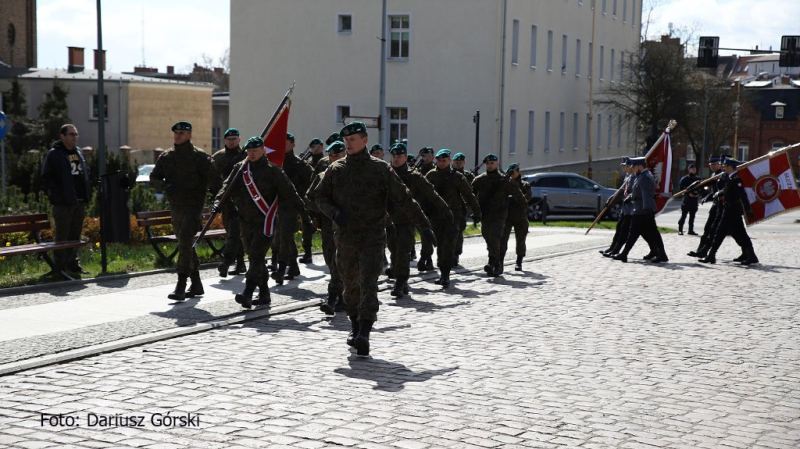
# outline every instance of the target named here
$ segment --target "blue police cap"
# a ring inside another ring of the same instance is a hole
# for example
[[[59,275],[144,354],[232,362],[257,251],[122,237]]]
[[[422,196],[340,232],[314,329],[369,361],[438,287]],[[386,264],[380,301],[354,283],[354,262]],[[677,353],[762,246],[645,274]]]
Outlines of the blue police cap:
[[[738,167],[741,163],[742,162],[732,157],[730,158],[725,158],[723,162],[723,164],[733,167]]]
[[[644,157],[638,157],[634,158],[630,158],[630,164],[633,165],[639,165],[646,166],[646,158]]]

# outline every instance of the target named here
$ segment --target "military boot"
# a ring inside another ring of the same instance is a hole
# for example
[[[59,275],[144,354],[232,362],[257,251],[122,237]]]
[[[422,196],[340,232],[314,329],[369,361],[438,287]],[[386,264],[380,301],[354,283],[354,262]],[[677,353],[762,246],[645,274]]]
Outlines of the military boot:
[[[423,257],[417,262],[417,268],[419,272],[422,272],[427,271],[430,269],[427,264],[428,263],[428,259]]]
[[[304,254],[299,260],[299,262],[304,263],[310,263],[313,261],[312,252],[312,248],[310,244],[308,245],[303,245],[304,253]]]
[[[286,271],[286,264],[282,262],[279,262],[277,267],[270,276],[274,279],[277,285],[283,285]]]
[[[354,341],[356,337],[359,333],[359,324],[358,315],[350,316],[349,317],[351,324],[351,331],[348,336],[346,343],[350,346],[354,346]]]
[[[494,275],[495,265],[496,265],[496,261],[494,257],[489,257],[488,263],[484,266],[484,271],[488,274],[486,275],[492,276]]]
[[[746,260],[747,260],[747,255],[746,251],[743,251],[741,255],[731,261],[736,262],[742,262]]]
[[[179,273],[177,283],[175,289],[172,293],[168,294],[168,298],[176,301],[181,302],[185,300],[185,295],[186,287],[188,276]]]
[[[217,266],[219,274],[220,277],[225,278],[228,276],[230,266],[233,262],[229,256],[225,256],[222,262]]]
[[[522,265],[523,260],[523,256],[517,256],[516,264],[515,267],[515,271],[521,271],[523,270]]]
[[[441,270],[440,282],[439,282],[442,286],[444,288],[448,288],[450,285],[450,268],[444,267]]]
[[[622,249],[622,251],[611,257],[615,260],[621,261],[625,263],[627,262],[627,256],[629,251],[627,247],[627,246]]]
[[[267,266],[268,270],[273,271],[273,272],[277,269],[278,265],[277,256],[276,254],[273,254],[270,259],[270,263]]]
[[[403,296],[404,294],[404,287],[406,283],[405,281],[398,279],[396,279],[392,291],[390,292],[391,296],[393,296],[399,298]]]
[[[385,269],[384,274],[390,279],[394,279],[394,274],[391,266],[389,266],[389,267]]]
[[[267,284],[265,280],[259,287],[259,291],[258,298],[252,301],[252,305],[257,306],[269,306],[271,303],[271,298],[269,289]]]
[[[185,295],[188,298],[192,298],[196,296],[204,296],[204,291],[201,280],[198,270],[192,270],[190,274],[191,284]]]
[[[326,314],[331,316],[335,315],[335,311],[336,305],[339,299],[338,294],[333,293],[329,293],[328,298],[320,306],[320,310]]]
[[[245,289],[243,293],[235,295],[235,301],[240,304],[243,308],[250,309],[252,306],[252,297],[255,290],[258,285],[257,282],[251,280],[247,280],[245,285]]]
[[[699,235],[694,231],[693,227],[690,226],[688,233],[688,235]]]
[[[343,296],[340,292],[338,295],[337,293],[337,300],[336,304],[335,309],[334,309],[336,313],[341,313],[345,311]]]
[[[504,271],[504,263],[503,259],[498,258],[496,261],[493,277],[497,277],[502,275]]]
[[[235,276],[238,275],[245,274],[247,270],[244,259],[244,256],[237,256],[236,264],[234,270],[233,270],[228,273]]]
[[[367,320],[359,320],[359,331],[357,336],[353,340],[353,347],[355,347],[357,351],[357,355],[361,357],[365,357],[369,356],[369,335],[373,326],[373,321]]]
[[[300,275],[300,271],[299,266],[297,262],[293,260],[290,266],[287,274],[286,277],[287,280],[293,280],[295,277]]]

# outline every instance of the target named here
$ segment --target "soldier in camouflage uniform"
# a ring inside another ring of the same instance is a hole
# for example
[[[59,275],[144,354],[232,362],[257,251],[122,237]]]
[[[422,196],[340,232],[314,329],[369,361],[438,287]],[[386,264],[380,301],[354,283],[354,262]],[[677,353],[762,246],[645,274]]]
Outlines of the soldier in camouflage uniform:
[[[299,212],[305,223],[311,223],[302,200],[287,177],[283,174],[281,168],[269,161],[265,155],[264,140],[260,137],[251,137],[244,146],[248,158],[235,165],[216,198],[213,211],[220,210],[219,200],[229,187],[233,189],[229,198],[238,210],[242,231],[242,241],[249,256],[250,266],[246,274],[246,281],[244,293],[235,295],[236,302],[249,309],[254,305],[269,305],[270,297],[265,259],[272,235],[275,211],[270,207],[279,198],[278,204],[288,203]],[[241,179],[234,183],[235,176],[242,164],[247,164],[244,168]],[[257,286],[259,290],[259,295],[256,301],[251,300]],[[250,190],[247,185],[248,177],[254,190]]]
[[[407,282],[410,275],[409,265],[411,252],[415,244],[415,229],[413,217],[409,217],[404,210],[396,208],[390,203],[389,208],[395,232],[387,236],[392,262],[392,270],[395,277],[395,283],[391,295],[397,297],[401,297],[409,292]],[[419,172],[411,170],[407,164],[408,155],[406,146],[402,143],[395,143],[390,150],[392,158],[391,163],[395,172],[409,190],[413,198],[420,202],[423,198],[433,205],[434,209],[445,215],[448,210],[448,205],[436,192],[431,184]]]
[[[424,176],[435,167],[434,161],[433,147],[425,147],[419,150],[416,164],[420,164],[415,168],[420,174]],[[432,260],[433,248],[428,242],[422,241],[421,248],[420,257],[417,263],[417,268],[419,272],[434,270]],[[433,209],[433,206],[423,199],[420,205],[427,216],[432,216],[436,214],[436,210]]]
[[[467,217],[471,212],[469,208],[466,204],[462,204],[462,208],[461,213],[456,215],[455,219],[458,227],[458,231],[456,235],[456,249],[455,264],[459,265],[459,258],[463,251],[463,242],[464,238],[463,234],[467,225]],[[462,153],[459,152],[454,155],[452,165],[454,170],[462,174],[470,185],[476,176],[470,171],[464,170],[466,160],[466,156]]]
[[[435,190],[447,202],[447,209],[437,217],[432,217],[432,223],[439,245],[437,249],[437,264],[440,269],[441,276],[436,282],[446,288],[450,286],[449,271],[455,266],[456,250],[455,245],[458,228],[454,220],[455,215],[462,213],[464,203],[468,203],[478,220],[480,220],[481,210],[466,178],[451,167],[451,150],[442,148],[436,155],[436,168],[428,172],[426,179],[433,185]]]
[[[370,151],[370,155],[378,159],[383,160],[385,156],[385,151],[382,146],[381,144],[376,144],[371,147]]]
[[[325,148],[322,140],[318,138],[314,138],[309,144],[309,149],[311,150],[308,161],[309,165],[315,168],[318,162],[322,159],[326,157],[325,152]]]
[[[497,156],[489,153],[484,159],[487,172],[476,177],[472,184],[473,190],[478,198],[483,217],[483,223],[481,231],[487,245],[489,260],[484,269],[489,276],[500,276],[503,272],[503,261],[501,249],[501,241],[508,212],[509,196],[513,196],[519,207],[528,207],[524,196],[517,185],[499,171],[499,164]]]
[[[531,201],[532,197],[531,187],[529,183],[523,180],[519,171],[519,164],[515,163],[511,163],[507,168],[506,172],[512,183],[516,184],[525,198],[526,202],[525,207],[521,207],[512,196],[508,196],[508,215],[505,224],[503,234],[501,241],[501,257],[504,258],[506,254],[511,231],[513,229],[515,234],[516,242],[516,260],[515,271],[522,271],[522,261],[526,254],[526,237],[528,232],[529,224],[527,213],[528,209],[527,204]]]
[[[317,173],[316,168],[320,160],[325,159],[324,149],[322,140],[318,138],[314,138],[309,144],[310,153],[306,160],[313,170],[315,174]],[[313,237],[313,233],[304,232],[302,236],[302,246],[305,254],[299,258],[299,262],[308,264],[313,261],[312,251]],[[317,225],[320,221],[319,214],[312,210],[310,214]],[[311,200],[307,198],[306,204],[309,209],[313,209],[310,204]]]
[[[179,277],[174,291],[167,298],[182,302],[188,296],[199,296],[205,293],[199,276],[199,260],[193,246],[195,234],[202,229],[202,211],[206,197],[206,193],[210,190],[215,192],[219,187],[220,179],[215,170],[211,156],[201,149],[194,146],[191,141],[192,125],[184,120],[173,124],[174,146],[165,151],[158,159],[150,175],[150,183],[155,189],[164,191],[169,202],[174,232],[178,240],[178,256],[176,268]],[[191,276],[191,288],[186,292],[186,282]]]
[[[298,263],[298,251],[294,236],[298,229],[298,210],[291,204],[279,202],[276,237],[273,243],[273,250],[278,256],[278,266],[272,277],[278,285],[282,285],[285,278],[290,280],[300,274]],[[307,163],[296,156],[293,150],[295,145],[295,138],[293,134],[287,132],[286,149],[282,169],[294,186],[296,191],[304,194],[310,185],[313,170]],[[313,233],[315,229],[308,228],[303,231]],[[288,266],[288,276],[286,272]]]
[[[315,168],[312,183],[307,193],[307,197],[311,205],[311,209],[318,214],[321,233],[321,241],[324,259],[330,274],[330,279],[328,285],[328,298],[320,307],[321,311],[329,315],[344,311],[344,301],[342,297],[344,285],[336,265],[336,247],[334,233],[334,225],[331,219],[320,213],[316,205],[315,191],[326,171],[331,164],[345,156],[345,145],[339,141],[334,141],[326,149],[328,157],[321,159]]]
[[[226,231],[226,243],[222,253],[224,258],[218,267],[220,277],[226,277],[230,274],[235,275],[243,274],[246,270],[244,259],[244,251],[241,238],[241,229],[235,206],[230,202],[223,205],[221,213],[224,227]],[[245,153],[240,147],[240,134],[237,128],[230,128],[224,132],[225,145],[223,149],[214,153],[212,157],[219,176],[223,180],[228,177],[234,165],[245,158]],[[229,272],[229,266],[236,262],[235,270]]]
[[[345,140],[347,157],[336,162],[327,170],[315,192],[317,205],[322,213],[334,221],[337,246],[337,266],[345,285],[344,295],[346,311],[351,321],[352,331],[347,343],[356,348],[358,356],[369,356],[369,336],[379,308],[377,293],[382,256],[385,246],[385,223],[386,207],[389,201],[412,216],[416,225],[424,229],[423,236],[435,242],[435,238],[426,218],[401,181],[386,162],[373,158],[366,152],[368,138],[366,126],[360,122],[352,122],[343,128],[341,133]]]

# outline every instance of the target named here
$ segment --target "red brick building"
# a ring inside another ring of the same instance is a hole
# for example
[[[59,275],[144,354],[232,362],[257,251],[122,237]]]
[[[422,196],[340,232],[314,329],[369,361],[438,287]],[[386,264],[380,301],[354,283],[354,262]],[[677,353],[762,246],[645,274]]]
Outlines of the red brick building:
[[[37,66],[37,59],[36,0],[1,0],[0,5],[0,66],[4,65],[19,68],[31,68]]]

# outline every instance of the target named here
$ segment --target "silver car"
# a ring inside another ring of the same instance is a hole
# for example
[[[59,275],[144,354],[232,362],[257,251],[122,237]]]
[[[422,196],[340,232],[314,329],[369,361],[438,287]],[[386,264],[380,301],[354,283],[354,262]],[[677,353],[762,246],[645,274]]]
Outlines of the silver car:
[[[604,208],[607,200],[617,191],[599,185],[593,181],[577,174],[564,172],[547,172],[524,176],[523,179],[531,184],[532,196],[528,209],[528,217],[530,221],[541,221],[545,210],[548,216],[555,215],[576,215],[596,217],[598,213],[598,196],[600,201],[600,209]],[[604,219],[615,220],[619,218],[619,200],[604,215]],[[546,204],[544,200],[546,195]]]

